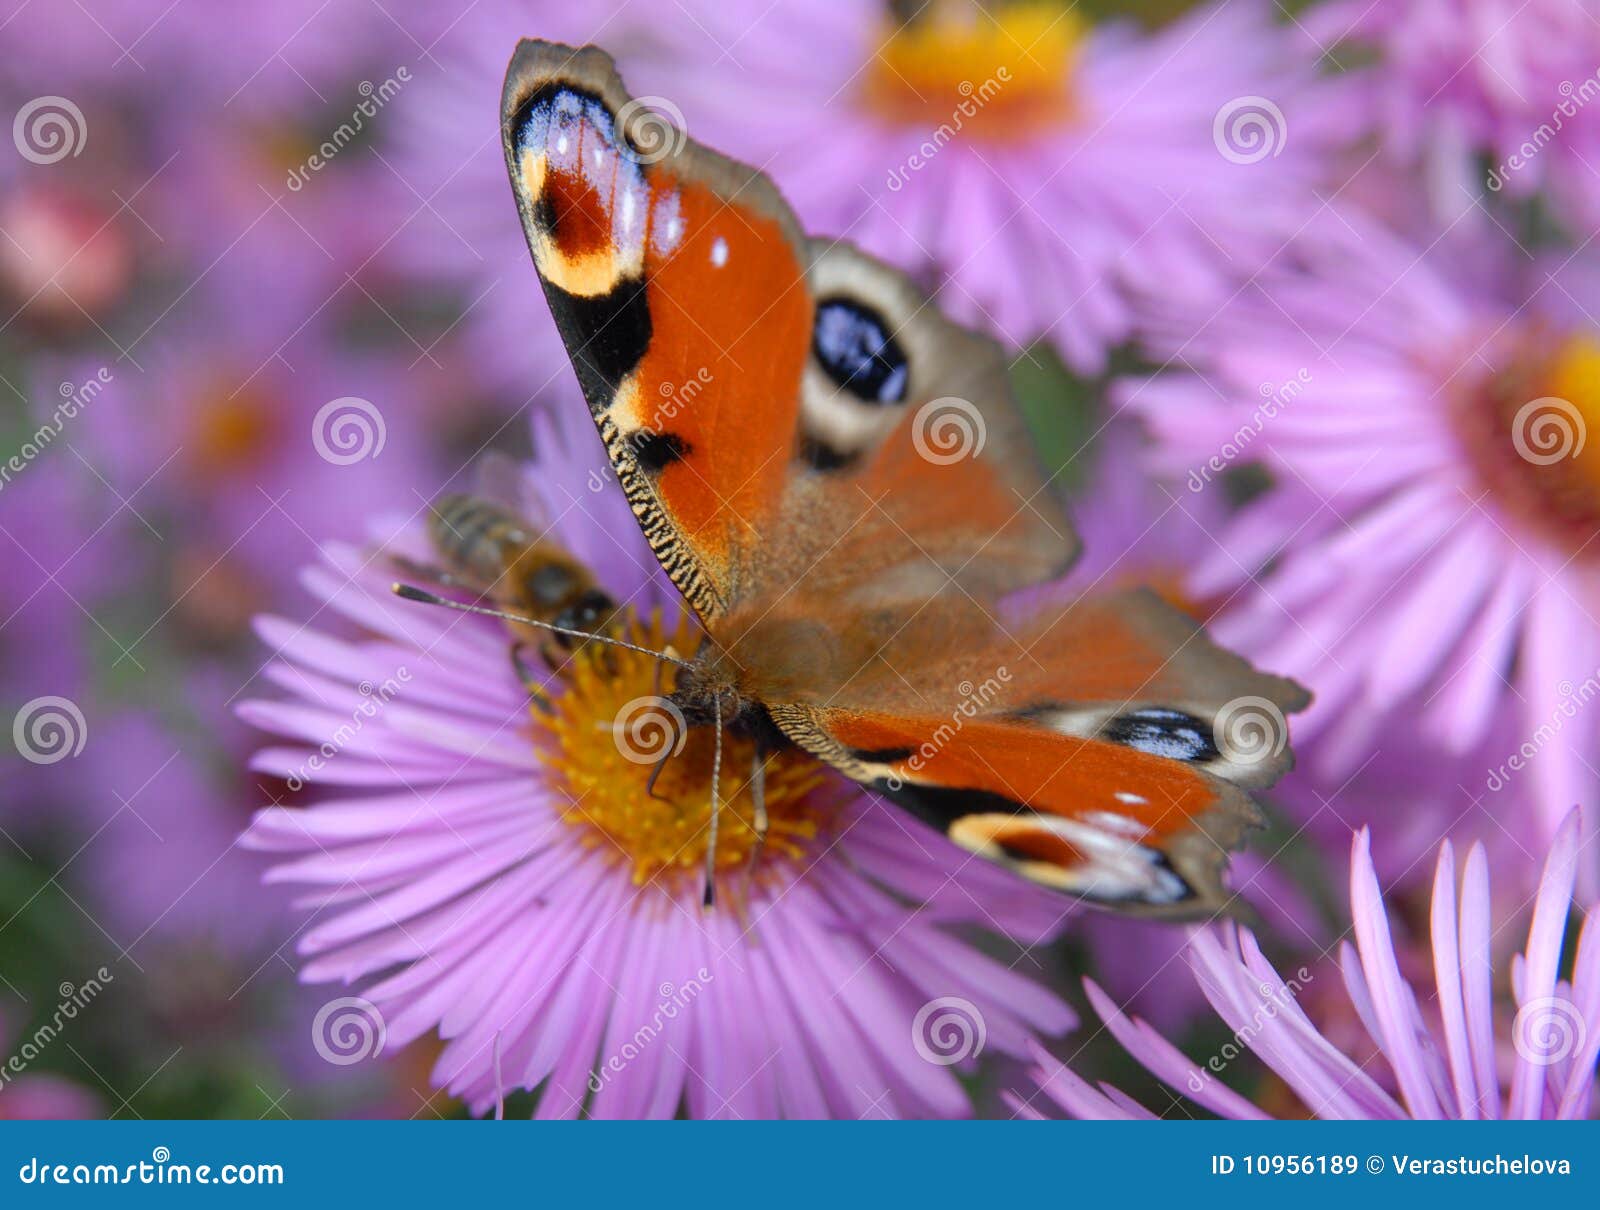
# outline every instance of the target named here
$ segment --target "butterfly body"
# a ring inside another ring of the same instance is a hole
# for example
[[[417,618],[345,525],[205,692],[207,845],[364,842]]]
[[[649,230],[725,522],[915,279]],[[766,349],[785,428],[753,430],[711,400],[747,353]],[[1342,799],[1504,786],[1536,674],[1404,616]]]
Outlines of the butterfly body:
[[[600,437],[650,548],[702,623],[706,641],[678,675],[672,698],[690,723],[726,723],[802,749],[937,826],[959,844],[1041,883],[1115,909],[1181,918],[1217,911],[1226,901],[1224,862],[1258,815],[1245,790],[1268,784],[1290,766],[1285,734],[1256,755],[1224,742],[1223,722],[1240,703],[1256,704],[1269,723],[1307,704],[1304,690],[1212,645],[1193,622],[1145,591],[1076,598],[1051,587],[1073,562],[1078,543],[1012,404],[1002,350],[987,338],[947,320],[903,275],[844,244],[807,237],[767,177],[697,144],[630,98],[604,52],[524,41],[509,68],[501,117],[507,163],[529,247]]]

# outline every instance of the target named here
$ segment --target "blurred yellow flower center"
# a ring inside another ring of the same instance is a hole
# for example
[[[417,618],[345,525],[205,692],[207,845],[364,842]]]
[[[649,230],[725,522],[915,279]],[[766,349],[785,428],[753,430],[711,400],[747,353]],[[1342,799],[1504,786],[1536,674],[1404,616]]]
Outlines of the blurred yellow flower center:
[[[1488,400],[1469,401],[1465,412],[1467,445],[1486,483],[1502,503],[1573,552],[1600,558],[1600,543],[1590,542],[1600,534],[1600,335],[1581,333],[1554,340],[1542,334],[1529,339],[1529,351],[1512,369],[1495,377],[1488,386]]]
[[[656,661],[641,653],[589,643],[567,665],[565,687],[533,711],[536,729],[543,733],[539,754],[571,798],[563,819],[586,832],[586,843],[629,864],[636,885],[659,876],[689,875],[703,870],[709,837],[714,739],[712,727],[685,727],[681,714],[666,699],[674,680],[673,669],[663,668],[658,684]],[[832,816],[832,797],[816,792],[824,779],[819,764],[810,757],[791,749],[768,757],[764,795],[769,821],[764,857],[798,856]],[[734,889],[756,846],[752,791],[753,741],[724,732],[716,868],[727,873]],[[694,651],[697,633],[686,619],[669,635],[656,614],[647,622],[631,614],[620,638],[656,650]],[[667,754],[651,794],[646,785],[663,754]]]
[[[956,0],[936,1],[915,19],[888,29],[863,80],[868,107],[894,122],[994,139],[1021,138],[1066,119],[1073,111],[1072,76],[1087,26],[1062,4],[1033,0],[983,5]]]
[[[297,168],[303,166],[319,148],[306,130],[292,124],[279,122],[255,129],[253,145],[266,167],[274,174],[272,180],[280,182]]]
[[[275,428],[268,400],[248,387],[230,391],[219,383],[204,389],[195,409],[192,422],[191,457],[199,470],[210,475],[224,475],[253,465],[274,440]]]

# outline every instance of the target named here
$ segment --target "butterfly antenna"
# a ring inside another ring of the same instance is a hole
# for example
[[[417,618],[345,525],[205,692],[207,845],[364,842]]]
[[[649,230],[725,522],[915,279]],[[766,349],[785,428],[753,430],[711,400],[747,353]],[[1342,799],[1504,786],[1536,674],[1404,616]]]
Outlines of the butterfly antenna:
[[[721,696],[720,691],[713,696],[714,728],[715,728],[711,792],[712,797],[708,831],[703,906],[708,911],[715,907],[715,870],[720,808],[720,774],[722,759],[722,719]]]
[[[653,649],[601,634],[568,628],[516,614],[472,604],[455,601],[407,584],[393,583],[390,591],[403,599],[450,609],[460,612],[492,617],[549,631],[561,635],[624,648],[679,667],[689,667],[689,662]]]

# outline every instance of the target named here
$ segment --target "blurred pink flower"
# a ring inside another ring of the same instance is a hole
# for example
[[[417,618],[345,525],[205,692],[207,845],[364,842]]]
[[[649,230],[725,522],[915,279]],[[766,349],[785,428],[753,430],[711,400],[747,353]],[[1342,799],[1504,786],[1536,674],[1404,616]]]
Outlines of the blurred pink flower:
[[[341,347],[309,322],[291,295],[262,294],[241,279],[196,292],[138,353],[139,365],[120,363],[93,407],[94,419],[72,435],[86,473],[123,503],[139,533],[163,544],[145,570],[176,620],[189,626],[191,642],[215,645],[247,630],[250,616],[292,586],[285,570],[319,538],[360,536],[376,500],[415,508],[448,477],[427,429],[422,376],[388,360]]]
[[[710,736],[696,731],[664,770],[655,800],[644,792],[652,761],[631,759],[616,731],[657,693],[655,661],[623,650],[576,657],[569,677],[548,680],[549,708],[534,708],[513,670],[502,625],[399,601],[387,589],[396,572],[383,556],[334,545],[304,580],[323,605],[373,637],[347,642],[283,619],[263,618],[259,629],[279,654],[265,675],[293,696],[245,706],[246,718],[292,742],[259,752],[255,768],[317,789],[312,805],[262,810],[245,842],[275,855],[270,880],[310,886],[299,904],[316,914],[299,943],[305,981],[356,983],[392,1048],[437,1029],[444,1042],[433,1078],[482,1114],[507,1090],[541,1088],[540,1115],[748,1117],[966,1116],[971,1106],[950,1064],[988,1046],[1020,1055],[1036,1029],[1055,1034],[1074,1023],[1070,1009],[1037,985],[944,930],[945,925],[987,925],[1032,945],[1055,933],[1066,909],[1061,900],[969,858],[944,839],[795,754],[773,761],[766,788],[775,830],[747,885],[749,791],[733,781],[718,848],[726,890],[716,913],[701,911],[699,871],[709,799]],[[571,447],[544,423],[536,431],[539,459],[523,480],[524,505],[630,609],[634,641],[692,651],[694,633],[588,437]],[[385,525],[390,550],[430,558],[415,525]],[[749,742],[730,739],[723,781],[745,759]],[[939,1050],[964,1023],[966,1052]]]
[[[1199,325],[1179,313],[1153,338],[1157,352],[1185,366],[1127,386],[1120,395],[1157,436],[1156,464],[1198,493],[1227,490],[1218,479],[1232,467],[1263,461],[1277,482],[1224,527],[1187,585],[1192,593],[1231,600],[1213,625],[1224,641],[1305,682],[1316,695],[1296,734],[1315,738],[1308,760],[1338,782],[1384,747],[1425,741],[1478,759],[1475,783],[1514,833],[1530,837],[1512,821],[1533,812],[1546,841],[1568,805],[1594,800],[1599,786],[1588,755],[1600,733],[1600,712],[1587,707],[1600,692],[1600,628],[1593,615],[1600,584],[1600,449],[1585,433],[1600,416],[1600,336],[1591,319],[1600,303],[1600,260],[1576,255],[1554,272],[1509,274],[1496,256],[1440,264],[1351,215],[1325,218],[1221,314]]]
[[[265,862],[238,847],[238,833],[247,821],[250,795],[243,778],[220,776],[195,758],[199,735],[163,725],[152,711],[102,711],[96,714],[82,758],[87,768],[80,800],[72,809],[86,838],[65,871],[81,887],[82,903],[100,932],[139,960],[158,944],[205,948],[234,959],[259,958],[261,948],[281,934],[284,896],[263,896],[259,884]]]
[[[1305,986],[1300,972],[1287,981],[1264,957],[1248,929],[1197,929],[1190,946],[1195,977],[1237,1043],[1253,1052],[1316,1117],[1327,1119],[1585,1119],[1592,1113],[1600,1037],[1600,917],[1592,909],[1583,916],[1570,981],[1559,976],[1580,846],[1580,819],[1574,810],[1556,834],[1537,893],[1525,948],[1511,962],[1511,986],[1517,1011],[1510,1027],[1510,1058],[1495,1033],[1488,861],[1481,846],[1468,851],[1459,889],[1453,848],[1441,845],[1434,885],[1431,919],[1434,988],[1419,988],[1404,978],[1364,828],[1354,840],[1350,895],[1355,944],[1341,944],[1340,965],[1349,1001],[1388,1070],[1371,1073],[1330,1041],[1296,1001]],[[1085,985],[1094,1007],[1117,1040],[1158,1079],[1224,1119],[1260,1119],[1269,1115],[1215,1078],[1216,1064],[1196,1064],[1142,1020],[1128,1017],[1091,981]],[[1156,1116],[1111,1085],[1092,1086],[1040,1049],[1036,1077],[1044,1094],[1070,1116],[1089,1119],[1136,1119]],[[1039,1116],[1029,1098],[1016,1103],[1023,1116]]]
[[[92,688],[97,646],[114,644],[107,607],[138,563],[127,529],[131,519],[82,476],[70,451],[51,446],[69,440],[77,418],[51,419],[51,411],[66,402],[55,384],[39,374],[34,392],[39,398],[28,434],[17,449],[17,471],[7,464],[0,495],[0,643],[0,719],[6,720],[8,745],[17,736],[23,759],[10,762],[0,796],[0,849],[28,855],[33,847],[21,834],[52,824],[62,811],[70,815],[80,797],[90,762],[83,733],[93,730]],[[71,381],[66,389],[81,403],[80,382]],[[41,439],[36,423],[50,431]]]
[[[1071,456],[1058,479],[1075,470],[1083,474],[1082,484],[1068,492],[1070,515],[1082,545],[1081,555],[1064,581],[1019,595],[1017,605],[1029,608],[1040,593],[1072,595],[1142,585],[1149,586],[1204,623],[1211,612],[1211,603],[1188,595],[1186,583],[1192,568],[1211,555],[1227,512],[1226,503],[1216,495],[1195,495],[1181,484],[1154,472],[1147,455],[1148,439],[1139,424],[1126,417],[1104,420]]]
[[[386,9],[367,0],[284,0],[243,10],[227,5],[152,4],[147,0],[98,0],[92,5],[52,4],[29,7],[16,32],[27,35],[27,53],[13,55],[7,70],[20,86],[74,94],[90,89],[166,110],[168,117],[184,108],[204,110],[218,120],[313,109],[332,99],[342,81],[354,85],[363,66],[397,63],[396,54],[415,54],[420,45]]]
[[[1543,190],[1577,237],[1586,236],[1600,221],[1600,190],[1595,177],[1600,158],[1600,25],[1594,5],[1563,0],[1411,0],[1404,4],[1374,4],[1366,0],[1338,0],[1312,7],[1300,18],[1311,37],[1329,46],[1335,59],[1377,58],[1355,72],[1356,94],[1363,99],[1366,131],[1376,137],[1404,170],[1419,173],[1438,213],[1448,221],[1468,212],[1486,192],[1524,200]]]
[[[34,1049],[32,1038],[25,1032],[28,1022],[18,1014],[0,1011],[0,1062],[8,1066],[13,1059],[23,1065],[20,1073],[9,1070],[0,1071],[0,1121],[97,1119],[104,1116],[105,1107],[99,1096],[84,1086],[59,1074],[33,1071],[27,1067],[28,1059]]]
[[[25,185],[0,180],[0,258],[0,299],[9,311],[16,306],[14,319],[25,315],[31,322],[72,327],[88,317],[102,314],[126,293],[133,272],[133,243],[127,226],[110,206],[82,189],[29,179]]]
[[[1518,784],[1514,790],[1486,794],[1484,765],[1479,750],[1456,754],[1402,733],[1364,753],[1354,771],[1320,769],[1321,748],[1314,739],[1302,746],[1307,759],[1273,791],[1273,800],[1320,858],[1315,867],[1319,886],[1331,886],[1346,878],[1349,834],[1363,827],[1371,829],[1371,859],[1383,882],[1414,894],[1426,881],[1440,840],[1450,839],[1462,847],[1474,841],[1484,847],[1495,875],[1495,892],[1509,901],[1526,894],[1540,873],[1531,855],[1545,844],[1536,806],[1529,798],[1529,785]],[[1508,719],[1485,734],[1480,752],[1512,752],[1522,740],[1515,719]]]
[[[618,58],[630,86],[647,91],[652,75],[632,58],[642,35],[617,20],[627,0],[595,0],[580,6],[545,0],[478,0],[434,40],[410,83],[386,113],[386,175],[370,200],[395,235],[383,259],[406,280],[437,292],[441,285],[459,295],[461,315],[450,324],[450,339],[462,347],[462,371],[512,404],[521,404],[555,387],[571,390],[569,360],[534,274],[507,176],[497,117],[509,57],[520,38],[533,37],[579,44],[596,41]]]
[[[771,173],[815,234],[848,239],[921,275],[950,313],[1022,343],[1047,334],[1078,370],[1098,371],[1108,349],[1130,338],[1141,298],[1153,292],[1214,308],[1312,212],[1328,163],[1322,152],[1345,112],[1329,85],[1316,81],[1314,46],[1255,1],[1203,6],[1155,33],[1117,22],[1091,28],[1069,6],[1031,2],[984,6],[932,5],[921,23],[897,31],[882,0],[742,6],[687,0],[686,17],[661,34],[679,41],[680,70],[660,86],[666,102],[681,108],[692,136]]]

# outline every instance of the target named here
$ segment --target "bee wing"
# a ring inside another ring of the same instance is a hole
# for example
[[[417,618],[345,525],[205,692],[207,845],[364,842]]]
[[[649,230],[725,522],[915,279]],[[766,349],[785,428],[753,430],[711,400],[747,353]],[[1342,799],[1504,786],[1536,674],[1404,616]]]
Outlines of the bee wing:
[[[530,494],[525,489],[522,469],[517,460],[501,451],[491,450],[480,455],[475,468],[472,495],[493,503],[513,514],[526,516],[530,503]],[[527,517],[529,521],[539,522],[539,517]]]

